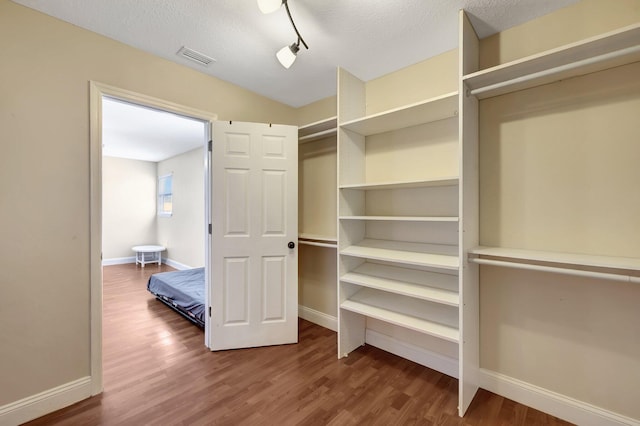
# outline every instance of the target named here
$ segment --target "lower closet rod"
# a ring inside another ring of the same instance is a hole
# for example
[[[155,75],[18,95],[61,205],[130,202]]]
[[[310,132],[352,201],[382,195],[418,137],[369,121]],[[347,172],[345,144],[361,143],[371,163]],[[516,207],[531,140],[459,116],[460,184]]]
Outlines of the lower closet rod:
[[[303,245],[307,245],[320,247],[333,248],[337,248],[336,244],[317,242],[315,241],[299,240],[299,244]]]
[[[469,261],[478,264],[513,268],[537,271],[563,274],[586,277],[593,278],[597,278],[617,281],[637,283],[640,284],[640,277],[637,277],[626,275],[589,271],[567,268],[536,265],[515,262],[501,261],[474,257],[470,257]]]

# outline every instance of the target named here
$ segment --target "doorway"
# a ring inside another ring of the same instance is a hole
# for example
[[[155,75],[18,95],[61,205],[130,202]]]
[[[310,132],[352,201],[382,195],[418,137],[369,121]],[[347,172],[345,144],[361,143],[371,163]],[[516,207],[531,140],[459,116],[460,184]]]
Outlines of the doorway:
[[[206,147],[211,135],[212,122],[217,118],[214,114],[194,109],[137,93],[102,84],[97,82],[90,82],[90,156],[91,176],[90,180],[91,204],[91,278],[91,361],[92,395],[102,392],[103,387],[102,372],[102,270],[103,246],[103,99],[109,99],[176,115],[201,122],[204,128],[202,143],[204,150],[203,162],[204,166],[204,198],[205,222],[210,221],[209,198],[210,167],[211,161],[209,153]],[[204,253],[205,271],[209,270],[209,254],[210,240],[205,236]],[[209,329],[205,326],[205,345],[208,340]],[[205,230],[205,223],[202,223],[202,229]],[[205,281],[208,282],[208,274]]]
[[[158,263],[168,263],[171,267],[181,270],[205,266],[205,187],[206,123],[176,114],[127,102],[109,97],[102,98],[102,181],[103,209],[102,214],[103,240],[102,244],[103,266],[119,264],[151,262],[151,267]],[[165,249],[158,252],[136,252],[136,259],[132,250],[135,245],[150,250],[155,246]]]

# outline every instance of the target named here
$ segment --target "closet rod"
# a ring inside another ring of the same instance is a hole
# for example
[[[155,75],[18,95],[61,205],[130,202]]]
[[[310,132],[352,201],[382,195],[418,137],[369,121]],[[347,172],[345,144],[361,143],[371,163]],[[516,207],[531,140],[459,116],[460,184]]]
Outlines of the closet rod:
[[[517,262],[502,261],[473,257],[467,259],[471,262],[483,265],[487,265],[513,268],[537,271],[563,274],[586,277],[636,283],[640,284],[640,277],[610,273],[597,272],[567,268],[543,266]]]
[[[513,85],[557,74],[579,68],[584,67],[606,61],[633,54],[640,52],[640,45],[636,45],[582,60],[536,72],[519,77],[471,90],[469,94],[473,96],[479,95]]]
[[[333,248],[337,248],[336,244],[317,242],[313,241],[299,240],[299,244],[306,245],[321,247]]]

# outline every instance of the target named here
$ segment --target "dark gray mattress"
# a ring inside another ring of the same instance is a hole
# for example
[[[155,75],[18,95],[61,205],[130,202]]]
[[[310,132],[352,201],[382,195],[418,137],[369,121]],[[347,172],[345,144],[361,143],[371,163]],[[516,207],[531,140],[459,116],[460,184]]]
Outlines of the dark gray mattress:
[[[153,274],[148,281],[148,290],[159,298],[164,302],[172,305],[184,314],[193,317],[199,324],[204,324],[205,306],[205,286],[204,267],[178,271],[166,272]]]

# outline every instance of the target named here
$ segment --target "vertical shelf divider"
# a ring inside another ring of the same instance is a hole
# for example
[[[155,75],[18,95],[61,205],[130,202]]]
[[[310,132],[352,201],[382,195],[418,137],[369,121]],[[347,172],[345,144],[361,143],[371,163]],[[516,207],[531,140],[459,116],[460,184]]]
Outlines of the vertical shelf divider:
[[[363,159],[365,144],[365,137],[341,128],[340,124],[365,115],[366,95],[364,83],[346,71],[339,68],[337,72],[337,83],[338,91],[337,95],[338,139],[337,217],[343,214],[364,213],[364,194],[357,191],[341,190],[340,186],[345,184],[364,181],[365,171]],[[363,238],[365,232],[364,223],[352,224],[344,224],[337,219],[338,244],[337,257],[337,275],[336,280],[338,300],[338,358],[345,356],[365,343],[365,334],[366,318],[362,315],[341,309],[340,305],[355,293],[357,289],[355,286],[341,286],[340,277],[358,266],[363,260],[351,258],[345,258],[340,255],[340,250]]]
[[[459,112],[460,163],[461,182],[459,193],[460,218],[459,223],[459,253],[461,265],[459,279],[460,307],[459,312],[460,334],[459,355],[459,415],[463,417],[479,387],[478,380],[479,358],[479,266],[468,261],[466,253],[477,245],[479,240],[479,183],[478,160],[479,151],[478,136],[478,100],[472,96],[467,96],[467,89],[461,76],[477,71],[479,64],[479,40],[465,12],[462,9],[459,13]]]

